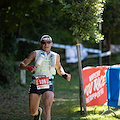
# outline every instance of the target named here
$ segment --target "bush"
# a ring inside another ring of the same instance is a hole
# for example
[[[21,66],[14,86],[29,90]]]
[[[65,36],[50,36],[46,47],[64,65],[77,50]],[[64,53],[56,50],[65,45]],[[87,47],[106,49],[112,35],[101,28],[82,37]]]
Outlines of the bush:
[[[15,69],[18,69],[15,65],[13,61],[12,61],[7,57],[3,54],[0,54],[1,58],[0,56],[0,85],[7,84],[9,84],[16,81],[17,79],[17,74],[19,74],[15,71],[18,71]]]

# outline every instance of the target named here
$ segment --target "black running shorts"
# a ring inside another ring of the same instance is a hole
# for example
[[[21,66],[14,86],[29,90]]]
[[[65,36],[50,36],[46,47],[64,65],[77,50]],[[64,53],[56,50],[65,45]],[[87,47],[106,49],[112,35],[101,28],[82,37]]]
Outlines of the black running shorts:
[[[53,84],[52,86],[51,84],[49,89],[45,89],[37,90],[37,88],[35,84],[30,84],[29,93],[29,94],[32,93],[39,94],[40,95],[47,91],[51,91],[54,92],[54,91]]]

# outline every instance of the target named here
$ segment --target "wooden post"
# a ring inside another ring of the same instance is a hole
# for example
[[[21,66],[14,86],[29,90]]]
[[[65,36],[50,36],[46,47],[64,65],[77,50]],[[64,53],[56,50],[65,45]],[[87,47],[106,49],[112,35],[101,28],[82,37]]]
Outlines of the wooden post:
[[[99,66],[103,65],[102,64],[102,59],[101,55],[102,51],[102,41],[100,39],[99,44],[99,49],[101,52],[99,55]],[[100,21],[99,23],[99,30],[100,34],[102,30],[102,26]]]
[[[77,51],[78,59],[78,65],[79,73],[79,77],[80,81],[79,79],[80,87],[79,85],[80,89],[80,100],[81,114],[82,112],[82,105],[83,103],[84,113],[87,114],[86,107],[85,97],[84,92],[83,78],[82,73],[82,68],[81,57],[81,53],[80,44],[76,44]]]
[[[20,70],[20,78],[21,84],[25,85],[26,83],[26,70]]]

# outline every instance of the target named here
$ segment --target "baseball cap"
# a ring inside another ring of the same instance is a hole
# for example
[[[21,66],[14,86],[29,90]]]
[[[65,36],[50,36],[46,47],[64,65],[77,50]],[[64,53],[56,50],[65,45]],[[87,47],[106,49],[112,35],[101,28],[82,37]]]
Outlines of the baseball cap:
[[[40,42],[43,40],[48,40],[52,41],[52,38],[48,35],[43,35],[40,40]]]

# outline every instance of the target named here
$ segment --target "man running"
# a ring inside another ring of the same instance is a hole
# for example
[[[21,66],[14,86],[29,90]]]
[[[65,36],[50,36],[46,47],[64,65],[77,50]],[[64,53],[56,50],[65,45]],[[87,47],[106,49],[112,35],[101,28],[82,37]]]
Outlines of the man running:
[[[36,50],[30,53],[27,58],[24,59],[20,64],[20,69],[25,70],[30,70],[28,71],[32,72],[32,80],[30,85],[29,96],[29,107],[30,113],[33,117],[34,115],[34,120],[40,120],[40,117],[42,113],[42,110],[40,106],[39,108],[40,100],[41,99],[42,99],[43,107],[43,120],[51,120],[51,107],[53,102],[54,96],[53,80],[57,70],[57,73],[68,81],[70,81],[71,77],[71,75],[66,73],[61,65],[60,60],[60,55],[50,50],[53,43],[52,40],[52,38],[48,35],[44,35],[41,37],[40,44],[42,50]],[[29,65],[32,61],[34,65]]]

